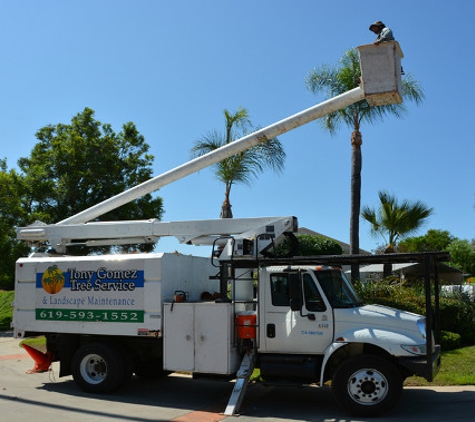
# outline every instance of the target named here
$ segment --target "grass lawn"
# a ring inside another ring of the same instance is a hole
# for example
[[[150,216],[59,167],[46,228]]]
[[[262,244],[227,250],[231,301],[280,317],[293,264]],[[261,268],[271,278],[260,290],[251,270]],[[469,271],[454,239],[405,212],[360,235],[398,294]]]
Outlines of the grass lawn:
[[[475,385],[475,346],[469,346],[450,351],[444,352],[442,354],[441,368],[439,373],[435,378],[433,382],[429,383],[422,378],[418,377],[411,377],[406,380],[405,385],[410,386],[427,386],[434,385],[443,386],[466,385]]]
[[[38,337],[30,337],[23,340],[19,343],[20,348],[22,344],[26,344],[37,350],[43,352],[41,353],[46,353],[46,339],[43,335]]]

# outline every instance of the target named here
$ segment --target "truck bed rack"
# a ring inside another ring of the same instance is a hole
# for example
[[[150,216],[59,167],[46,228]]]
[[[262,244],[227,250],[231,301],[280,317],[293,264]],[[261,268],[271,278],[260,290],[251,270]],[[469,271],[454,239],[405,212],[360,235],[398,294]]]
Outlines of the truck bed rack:
[[[391,263],[423,263],[427,260],[434,263],[451,261],[449,252],[425,252],[423,253],[400,253],[388,254],[356,255],[352,254],[336,255],[297,256],[291,257],[262,257],[258,258],[250,257],[233,257],[233,259],[221,261],[222,262],[231,264],[236,268],[250,268],[258,266],[291,265],[350,265],[354,264],[363,265]]]
[[[420,253],[405,253],[362,255],[328,255],[283,257],[235,257],[228,261],[221,261],[221,264],[226,264],[233,268],[251,268],[288,265],[325,265],[332,266],[381,264],[412,263],[418,263],[424,266],[425,315],[426,319],[426,329],[427,349],[425,361],[428,382],[432,380],[433,367],[434,363],[431,354],[433,349],[440,347],[440,330],[439,275],[439,263],[450,261],[450,254],[446,252],[422,252]],[[434,288],[431,290],[432,280]],[[432,293],[434,296],[432,301]]]

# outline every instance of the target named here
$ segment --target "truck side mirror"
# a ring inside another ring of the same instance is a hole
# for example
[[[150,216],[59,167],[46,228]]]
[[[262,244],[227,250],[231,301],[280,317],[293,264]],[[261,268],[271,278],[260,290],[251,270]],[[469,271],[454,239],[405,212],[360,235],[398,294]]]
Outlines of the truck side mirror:
[[[303,304],[302,283],[301,278],[301,272],[297,273],[290,273],[288,278],[289,282],[289,295],[290,299],[289,303],[292,311],[298,311],[301,317],[306,317],[310,320],[315,320],[316,318],[314,314],[308,314],[304,315],[302,312]]]
[[[290,301],[290,307],[292,311],[301,311],[303,305],[302,303],[302,299],[300,298],[291,298]]]
[[[316,319],[315,315],[311,313],[309,314],[303,315],[302,311],[303,303],[301,298],[294,298],[290,299],[290,307],[292,311],[297,311],[299,312],[301,317],[306,317],[310,320],[316,320]]]
[[[289,273],[288,277],[289,287],[289,295],[290,299],[300,299],[301,304],[303,299],[302,296],[301,280],[300,273],[294,272],[296,273]]]

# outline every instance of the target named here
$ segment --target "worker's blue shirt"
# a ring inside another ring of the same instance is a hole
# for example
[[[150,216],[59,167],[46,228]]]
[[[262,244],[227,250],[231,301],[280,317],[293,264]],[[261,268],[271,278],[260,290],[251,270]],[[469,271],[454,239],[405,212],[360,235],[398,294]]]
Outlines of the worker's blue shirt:
[[[376,41],[378,42],[393,41],[395,40],[391,29],[386,27],[384,28],[383,28],[378,36]]]

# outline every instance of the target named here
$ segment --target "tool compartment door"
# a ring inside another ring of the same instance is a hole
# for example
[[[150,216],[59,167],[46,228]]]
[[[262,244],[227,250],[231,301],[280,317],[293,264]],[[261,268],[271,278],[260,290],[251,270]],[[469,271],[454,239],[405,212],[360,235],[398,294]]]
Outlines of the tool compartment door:
[[[168,371],[194,371],[194,306],[191,304],[173,304],[165,303],[164,308],[164,369]]]
[[[220,374],[231,374],[237,371],[239,359],[234,337],[233,311],[232,304],[224,303],[176,303],[172,304],[166,303],[164,307],[164,369],[171,371],[186,371],[199,373]]]

